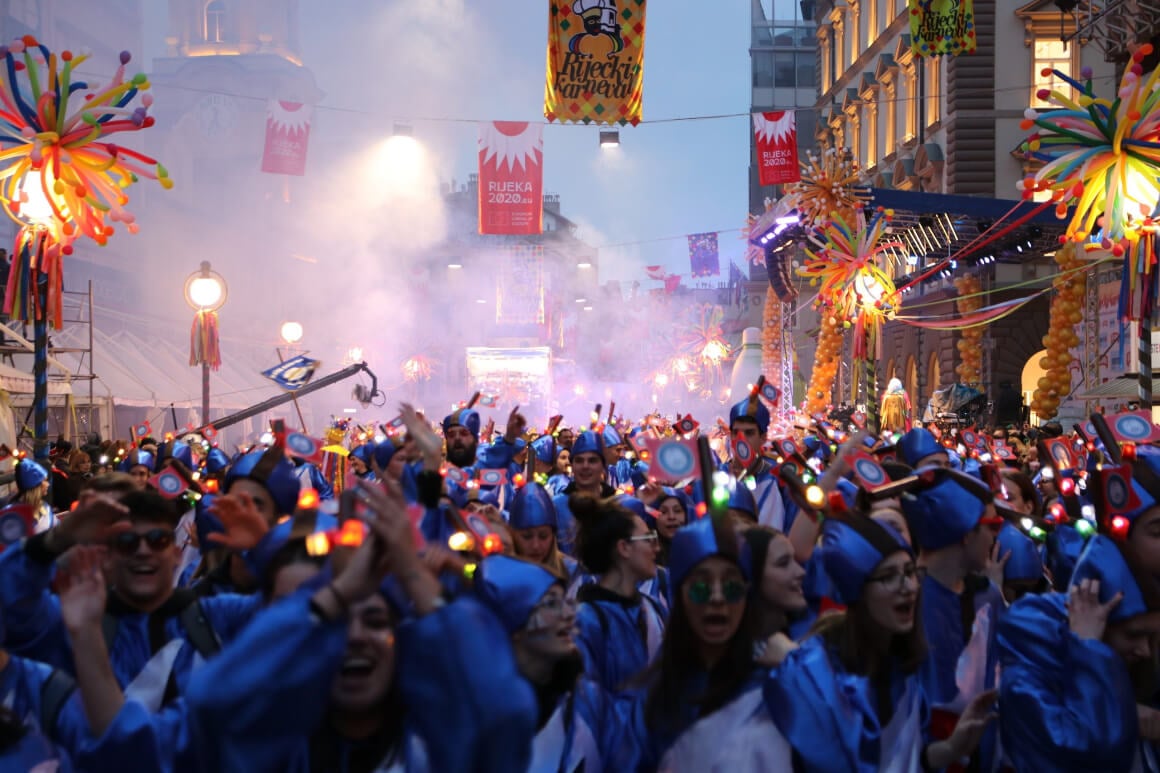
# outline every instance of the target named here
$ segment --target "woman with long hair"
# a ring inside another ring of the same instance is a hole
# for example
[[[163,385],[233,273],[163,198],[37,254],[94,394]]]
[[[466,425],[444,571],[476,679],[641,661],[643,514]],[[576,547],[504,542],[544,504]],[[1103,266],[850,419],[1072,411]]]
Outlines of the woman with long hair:
[[[49,473],[38,463],[30,459],[21,459],[16,463],[14,471],[17,493],[8,501],[7,505],[25,505],[31,508],[35,532],[40,533],[46,531],[57,524],[57,516],[47,499],[50,485]]]
[[[780,664],[786,654],[796,647],[791,632],[791,622],[807,613],[808,605],[802,588],[806,571],[794,558],[793,546],[785,535],[770,527],[756,526],[743,532],[744,546],[749,554],[755,578],[750,588],[750,603],[754,606],[755,636],[754,658],[759,664],[772,667]]]
[[[678,531],[673,540],[670,568],[674,585],[673,605],[660,654],[643,677],[644,692],[634,697],[631,721],[640,761],[639,770],[703,771],[708,770],[788,770],[790,749],[770,721],[761,697],[762,669],[753,662],[754,607],[749,603],[747,561],[731,525],[725,518],[705,517]]]
[[[561,552],[558,542],[558,516],[551,496],[539,483],[527,482],[513,497],[508,509],[509,515],[508,523],[514,540],[515,555],[544,566],[549,571],[565,579],[570,597],[574,597],[583,575],[582,568],[577,561]]]
[[[765,682],[765,700],[774,722],[793,748],[794,771],[914,771],[940,769],[970,753],[977,746],[989,718],[987,707],[995,699],[995,691],[983,692],[967,705],[950,739],[928,744],[929,712],[917,672],[927,649],[917,614],[922,568],[916,565],[910,548],[893,529],[856,513],[842,519],[830,518],[824,522],[820,557],[838,600],[847,610],[822,617],[799,648],[789,653]]]
[[[575,494],[569,499],[570,509],[578,524],[576,543],[578,556],[587,570],[595,575],[595,582],[581,585],[576,596],[581,605],[577,617],[578,629],[577,644],[583,656],[587,675],[612,692],[623,689],[627,681],[647,667],[659,650],[664,632],[666,612],[659,602],[637,589],[642,583],[653,579],[657,572],[655,557],[657,552],[656,535],[643,520],[614,498],[601,500],[589,495]]]

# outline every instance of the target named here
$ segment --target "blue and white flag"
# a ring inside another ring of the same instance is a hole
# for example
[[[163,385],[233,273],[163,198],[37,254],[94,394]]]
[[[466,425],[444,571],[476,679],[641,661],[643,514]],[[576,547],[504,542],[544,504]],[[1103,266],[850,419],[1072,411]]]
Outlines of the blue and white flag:
[[[270,379],[287,391],[296,391],[308,383],[321,363],[317,360],[311,359],[303,355],[298,355],[262,372],[263,376]]]

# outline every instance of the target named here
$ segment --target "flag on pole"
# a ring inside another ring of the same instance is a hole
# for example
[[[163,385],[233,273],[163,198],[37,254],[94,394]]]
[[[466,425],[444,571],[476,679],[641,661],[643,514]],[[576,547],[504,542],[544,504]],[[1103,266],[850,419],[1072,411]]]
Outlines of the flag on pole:
[[[646,266],[646,275],[649,279],[660,280],[664,280],[666,277],[666,272],[663,266],[657,265]]]
[[[261,171],[268,173],[298,176],[304,176],[312,113],[313,108],[309,105],[272,99],[268,102],[265,143],[262,160]]]
[[[688,242],[691,272],[694,278],[708,276],[716,276],[720,275],[718,244],[718,232],[694,234],[688,236]]]
[[[311,359],[303,355],[298,355],[262,372],[263,376],[275,382],[282,388],[288,391],[296,391],[309,382],[320,364],[318,360]]]
[[[797,146],[795,114],[791,109],[786,111],[760,112],[753,114],[759,175],[759,184],[763,186],[784,184],[801,181]]]
[[[537,235],[542,232],[543,210],[542,182],[543,166],[543,124],[526,122],[491,121],[479,124],[479,148],[478,225],[480,234],[521,235]]]

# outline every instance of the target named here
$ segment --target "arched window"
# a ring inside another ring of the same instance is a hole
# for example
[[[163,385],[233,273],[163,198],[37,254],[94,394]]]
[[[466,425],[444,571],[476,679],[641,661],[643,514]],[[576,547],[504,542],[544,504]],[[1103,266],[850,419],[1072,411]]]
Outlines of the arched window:
[[[207,4],[205,10],[205,41],[211,43],[221,43],[224,39],[226,10],[224,0],[211,0]]]

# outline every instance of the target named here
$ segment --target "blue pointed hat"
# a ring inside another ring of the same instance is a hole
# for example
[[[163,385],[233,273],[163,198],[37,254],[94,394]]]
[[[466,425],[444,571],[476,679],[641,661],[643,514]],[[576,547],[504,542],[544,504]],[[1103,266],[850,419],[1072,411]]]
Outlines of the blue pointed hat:
[[[925,550],[939,550],[958,543],[977,526],[989,502],[993,501],[993,494],[984,483],[961,472],[939,468],[926,467],[916,471],[918,475],[929,474],[933,476],[934,484],[902,496],[901,505],[917,544]]]
[[[599,455],[603,458],[604,452],[604,443],[601,435],[591,429],[583,432],[574,440],[571,452],[573,458],[582,453],[595,453]]]
[[[623,445],[623,441],[617,429],[611,425],[606,425],[601,434],[605,448],[611,448],[619,445]]]
[[[757,505],[753,492],[744,481],[738,481],[733,487],[728,503],[728,509],[741,511],[749,514],[755,522],[758,520]]]
[[[767,433],[771,417],[769,411],[756,395],[751,395],[731,407],[729,417],[729,425],[732,430],[736,421],[743,418],[751,420],[757,423],[760,434],[763,436]]]
[[[1109,622],[1118,622],[1149,612],[1140,588],[1115,542],[1110,538],[1095,534],[1089,541],[1075,567],[1070,584],[1075,586],[1085,579],[1099,580],[1099,600],[1104,605],[1118,592],[1123,592],[1123,600],[1109,613]]]
[[[832,586],[835,601],[842,604],[852,604],[858,600],[867,579],[878,565],[888,556],[899,551],[913,555],[910,548],[900,534],[889,525],[860,516],[852,516],[850,520],[827,518],[823,524],[822,543],[818,550],[823,568]]]
[[[385,471],[398,449],[391,439],[387,438],[376,444],[373,453],[373,459],[380,469]]]
[[[647,464],[642,462],[638,462],[632,465],[630,477],[634,487],[641,488],[648,484],[648,474],[651,467]]]
[[[743,561],[736,545],[723,545],[720,540],[733,538],[733,532],[726,526],[715,528],[714,520],[710,517],[702,517],[679,529],[672,539],[669,556],[669,570],[672,588],[679,588],[683,581],[697,565],[706,559],[715,556],[721,556],[737,563],[746,578],[750,577],[750,567]]]
[[[134,467],[141,466],[145,467],[152,471],[154,467],[154,456],[151,452],[140,449],[134,449],[128,453],[118,466],[118,471],[127,473],[131,471]]]
[[[663,501],[670,498],[678,500],[684,509],[687,519],[693,516],[695,507],[689,495],[682,490],[678,490],[671,487],[662,487],[663,494],[655,503],[655,507],[659,508]]]
[[[205,458],[205,467],[207,472],[211,474],[219,473],[225,470],[229,466],[230,461],[227,455],[219,448],[215,446],[208,451]]]
[[[946,447],[940,444],[930,431],[921,427],[915,427],[903,435],[898,442],[897,446],[905,462],[913,468],[922,459],[934,453],[948,453]]]
[[[245,552],[244,557],[245,563],[256,578],[264,576],[272,560],[281,548],[293,539],[304,539],[311,534],[339,530],[340,524],[334,516],[321,512],[315,512],[312,525],[306,526],[301,518],[286,518],[274,525],[253,548]]]
[[[350,456],[360,460],[368,469],[372,469],[372,463],[374,456],[375,444],[367,442],[358,446],[350,452]]]
[[[451,426],[461,426],[467,429],[477,441],[479,438],[481,423],[480,413],[470,408],[463,408],[455,411],[445,417],[442,423],[442,428],[445,435]]]
[[[1075,566],[1086,544],[1086,538],[1070,524],[1060,524],[1048,534],[1046,542],[1046,565],[1050,569],[1054,587],[1057,591],[1064,592],[1069,588]]]
[[[181,463],[188,470],[193,470],[193,455],[192,448],[182,440],[171,440],[163,443],[159,448],[156,457],[154,472],[160,472],[171,458]]]
[[[533,440],[530,445],[535,457],[540,463],[550,466],[555,463],[556,447],[555,438],[550,435],[543,435]]]
[[[196,502],[194,522],[200,552],[204,554],[216,545],[208,539],[210,535],[216,533],[225,533],[225,528],[219,518],[210,511],[211,507],[217,496],[210,494],[205,494]]]
[[[473,586],[477,598],[496,615],[510,635],[525,626],[533,610],[552,586],[558,584],[563,585],[563,580],[549,572],[542,565],[503,555],[492,555],[480,562],[473,579]]]
[[[18,490],[22,492],[34,489],[44,483],[48,478],[48,473],[43,466],[33,460],[25,458],[18,461],[15,467],[15,477]]]
[[[1158,501],[1155,494],[1160,494],[1160,492],[1150,492],[1138,481],[1137,476],[1132,476],[1132,487],[1142,503],[1139,508],[1124,514],[1132,525],[1146,512],[1157,505]],[[1160,475],[1160,449],[1153,446],[1139,446],[1137,450],[1137,461],[1135,466],[1145,465],[1155,475]]]
[[[1044,577],[1043,564],[1038,545],[1029,537],[1009,523],[1003,526],[998,535],[999,551],[1000,558],[1009,552],[1010,556],[1004,566],[1004,581],[1037,580]]]
[[[509,524],[513,529],[520,530],[542,526],[549,526],[554,530],[558,528],[557,513],[550,495],[542,485],[534,482],[528,482],[517,492],[508,505],[509,513]]]
[[[269,492],[276,506],[279,515],[292,515],[297,507],[298,496],[302,486],[293,464],[285,458],[284,453],[278,446],[269,449],[252,451],[244,455],[232,464],[226,476],[224,490],[227,494],[234,482],[240,479],[250,479],[263,485]]]

